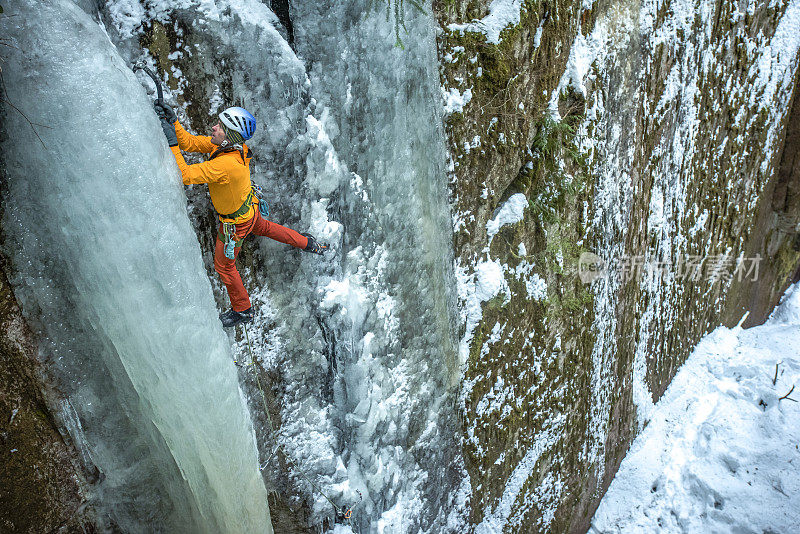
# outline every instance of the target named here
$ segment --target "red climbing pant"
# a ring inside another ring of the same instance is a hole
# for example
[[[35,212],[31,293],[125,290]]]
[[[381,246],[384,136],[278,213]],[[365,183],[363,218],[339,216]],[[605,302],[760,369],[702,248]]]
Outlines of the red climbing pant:
[[[227,258],[224,254],[224,244],[219,237],[222,233],[222,225],[220,225],[215,245],[214,260],[215,269],[227,289],[233,310],[240,312],[246,310],[251,307],[249,296],[242,282],[241,277],[235,265],[235,260],[241,249],[240,245],[234,248],[234,259]],[[241,240],[250,234],[268,237],[277,241],[303,249],[308,245],[308,239],[295,231],[262,218],[257,208],[254,217],[244,223],[236,224],[236,240]]]

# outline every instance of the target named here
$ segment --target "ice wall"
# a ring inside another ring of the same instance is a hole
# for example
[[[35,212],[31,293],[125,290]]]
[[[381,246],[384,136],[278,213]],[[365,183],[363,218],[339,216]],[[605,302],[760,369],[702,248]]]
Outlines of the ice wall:
[[[186,216],[184,194],[175,165],[144,91],[99,26],[68,0],[22,0],[7,8],[8,16],[2,20],[4,38],[9,39],[3,71],[9,105],[3,104],[3,251],[10,261],[15,292],[25,315],[42,337],[41,356],[65,397],[63,420],[97,471],[95,502],[108,525],[116,524],[125,532],[272,532],[264,485],[259,471],[253,429],[239,388],[226,337],[221,329],[195,235]]]
[[[433,14],[405,7],[407,33],[401,30],[404,48],[395,45],[395,14],[387,20],[384,9],[369,13],[366,2],[323,4],[296,1],[293,5],[296,48],[308,67],[311,96],[325,113],[317,116],[331,151],[343,169],[336,190],[328,185],[324,159],[310,155],[307,182],[321,196],[330,198],[328,209],[344,227],[337,270],[325,286],[316,313],[326,336],[332,368],[330,415],[340,437],[340,457],[351,487],[362,490],[365,502],[356,509],[358,526],[366,532],[394,532],[443,531],[451,505],[448,501],[460,481],[453,389],[460,375],[456,359],[451,230],[445,173],[445,146],[443,137]]]
[[[250,389],[265,475],[294,509],[301,499],[312,504],[309,522],[318,525],[334,516],[328,499],[345,508],[364,498],[354,509],[353,525],[357,532],[400,532],[439,531],[446,522],[453,488],[460,482],[453,392],[459,378],[454,351],[451,240],[439,103],[438,68],[432,16],[408,10],[404,49],[395,46],[394,21],[379,13],[367,13],[367,2],[327,5],[311,2],[291,2],[297,56],[279,33],[280,23],[265,5],[253,0],[222,0],[187,10],[184,0],[161,0],[131,14],[128,2],[114,0],[105,5],[109,31],[131,60],[159,61],[159,67],[175,76],[177,89],[167,94],[172,104],[183,104],[196,120],[233,101],[256,115],[260,126],[250,144],[258,155],[251,177],[269,191],[272,220],[331,242],[335,250],[323,258],[303,253],[266,239],[248,241],[239,266],[257,312],[249,331],[255,353],[280,409],[278,433],[269,428],[250,372],[241,375]],[[176,48],[160,49],[151,35],[163,31]],[[206,192],[193,197],[193,212],[203,213]],[[293,463],[273,461],[277,441]],[[235,348],[244,359],[250,357],[242,339]],[[209,231],[197,217],[200,236]],[[165,29],[144,30],[151,24]]]

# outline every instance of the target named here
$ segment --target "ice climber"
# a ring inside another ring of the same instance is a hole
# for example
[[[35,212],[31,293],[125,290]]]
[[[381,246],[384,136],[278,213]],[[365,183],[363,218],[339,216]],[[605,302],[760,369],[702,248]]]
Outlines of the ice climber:
[[[251,183],[250,170],[251,151],[244,142],[251,138],[256,128],[256,119],[242,107],[230,107],[219,114],[219,122],[212,128],[212,136],[197,136],[189,134],[178,122],[175,112],[161,100],[157,100],[154,107],[161,121],[162,128],[181,171],[183,184],[196,184],[207,183],[212,203],[219,217],[220,223],[216,238],[214,257],[215,269],[226,287],[231,303],[231,309],[220,315],[223,326],[228,327],[251,321],[254,315],[250,300],[235,264],[235,259],[239,252],[241,243],[251,233],[260,236],[264,236],[309,252],[321,254],[328,248],[327,244],[317,242],[311,234],[303,234],[265,219],[262,215],[258,191]],[[180,151],[210,153],[209,159],[202,163],[187,165]]]

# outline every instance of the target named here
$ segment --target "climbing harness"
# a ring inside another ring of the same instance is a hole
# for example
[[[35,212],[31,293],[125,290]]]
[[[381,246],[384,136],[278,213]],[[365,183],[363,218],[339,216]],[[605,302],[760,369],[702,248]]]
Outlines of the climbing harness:
[[[264,193],[260,186],[253,185],[251,191],[248,195],[243,205],[235,213],[224,215],[220,214],[220,218],[233,220],[242,215],[248,212],[253,203],[254,199],[258,201],[258,207],[261,217],[266,219],[269,214],[269,210],[266,202],[263,198]],[[243,239],[237,239],[236,232],[236,225],[232,222],[222,222],[222,231],[218,236],[224,245],[224,255],[229,259],[234,259],[235,255],[235,247],[239,246]]]
[[[253,184],[251,190],[245,199],[244,203],[234,212],[230,214],[220,214],[220,219],[226,219],[233,220],[246,214],[254,203],[258,203],[260,215],[265,219],[269,214],[269,210],[266,202],[264,199],[265,196],[261,187]]]
[[[242,216],[246,214],[249,210],[253,204],[254,195],[252,189],[248,194],[243,204],[234,212],[230,214],[220,214],[221,219],[228,219],[232,220]]]
[[[243,205],[235,213],[226,215],[220,214],[220,218],[232,220],[248,212],[255,199],[257,201],[259,212],[262,218],[267,218],[269,214],[268,206],[266,202],[263,198],[264,194],[262,188],[256,185],[252,185],[252,190],[248,195]],[[233,222],[226,222],[222,221],[222,230],[218,235],[219,239],[224,243],[224,255],[229,259],[234,259],[235,255],[235,248],[239,246],[244,238],[237,240],[236,229],[236,224]],[[256,219],[252,219],[253,225]]]
[[[363,501],[363,496],[359,490],[355,490],[359,496],[359,502],[346,509],[340,507],[335,504],[319,486],[314,483],[283,449],[283,448],[277,441],[277,433],[273,425],[267,404],[265,394],[256,368],[252,347],[249,337],[249,333],[246,324],[244,324],[245,335],[250,357],[250,361],[245,366],[235,359],[234,362],[238,367],[244,367],[247,369],[253,369],[253,374],[256,379],[256,383],[261,395],[264,411],[266,413],[268,423],[272,436],[276,437],[276,450],[282,454],[286,462],[292,466],[310,485],[330,503],[336,514],[337,519],[344,519],[348,521],[353,531],[352,514],[353,508]],[[266,462],[260,469],[262,470],[267,466]]]

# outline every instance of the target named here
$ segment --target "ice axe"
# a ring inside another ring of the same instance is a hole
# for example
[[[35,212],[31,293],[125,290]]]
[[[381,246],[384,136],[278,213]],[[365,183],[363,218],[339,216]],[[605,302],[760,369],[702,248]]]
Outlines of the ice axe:
[[[167,139],[169,146],[178,146],[177,138],[174,125],[170,123],[171,121],[166,119],[167,110],[172,116],[172,121],[176,119],[174,112],[170,110],[163,100],[163,93],[161,83],[156,74],[147,66],[140,62],[134,65],[132,71],[143,70],[153,81],[156,87],[158,97],[156,102],[163,111],[164,115],[156,109],[156,112],[160,120],[162,129]]]
[[[143,70],[154,82],[156,87],[158,99],[156,100],[163,102],[163,93],[160,80],[154,72],[148,67],[141,63],[138,63],[133,66],[133,71],[139,70]]]

